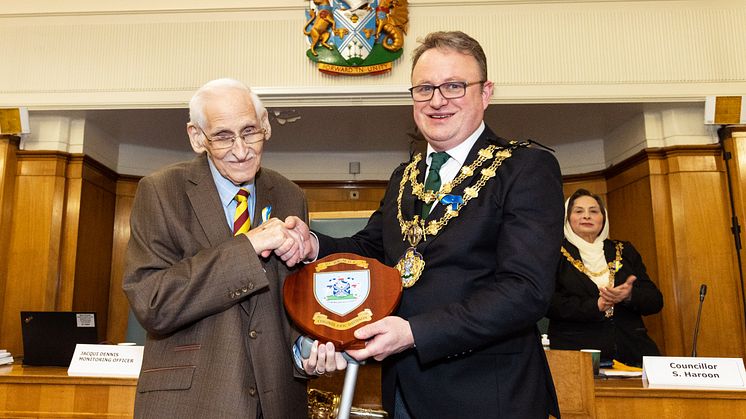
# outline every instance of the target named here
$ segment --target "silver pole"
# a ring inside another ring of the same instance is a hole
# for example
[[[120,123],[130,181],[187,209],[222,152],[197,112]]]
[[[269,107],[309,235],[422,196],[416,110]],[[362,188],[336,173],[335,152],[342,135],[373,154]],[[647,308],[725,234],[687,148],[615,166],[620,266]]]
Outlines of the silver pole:
[[[355,390],[359,366],[360,365],[356,360],[344,353],[348,363],[347,366],[343,388],[339,405],[339,411],[335,419],[349,419]]]

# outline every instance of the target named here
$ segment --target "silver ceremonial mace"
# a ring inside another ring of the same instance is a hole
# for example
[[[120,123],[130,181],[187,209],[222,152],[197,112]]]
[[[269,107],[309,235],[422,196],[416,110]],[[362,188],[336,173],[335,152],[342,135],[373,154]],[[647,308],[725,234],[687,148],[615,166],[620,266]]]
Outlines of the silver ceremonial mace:
[[[360,363],[345,352],[343,352],[343,356],[347,361],[347,367],[339,406],[339,410],[336,419],[349,419],[352,406],[352,402],[355,391],[358,372]]]

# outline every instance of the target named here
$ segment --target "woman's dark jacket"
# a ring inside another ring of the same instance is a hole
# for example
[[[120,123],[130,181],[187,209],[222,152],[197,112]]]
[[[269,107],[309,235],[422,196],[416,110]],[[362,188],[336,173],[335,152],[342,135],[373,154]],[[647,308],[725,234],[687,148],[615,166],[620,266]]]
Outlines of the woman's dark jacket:
[[[636,276],[630,300],[615,305],[613,318],[606,318],[604,312],[599,311],[597,304],[599,293],[597,285],[587,276],[572,265],[563,254],[558,269],[556,287],[547,316],[550,320],[548,332],[551,349],[601,349],[601,360],[615,359],[628,365],[641,366],[643,355],[661,355],[655,342],[649,337],[641,316],[658,313],[663,307],[662,294],[648,276],[640,255],[629,242],[622,242],[623,247],[621,266],[614,276],[615,286],[623,284],[631,274]],[[606,262],[614,261],[616,254],[615,241],[606,239],[603,244]],[[581,261],[579,249],[564,239],[563,246],[576,260]]]

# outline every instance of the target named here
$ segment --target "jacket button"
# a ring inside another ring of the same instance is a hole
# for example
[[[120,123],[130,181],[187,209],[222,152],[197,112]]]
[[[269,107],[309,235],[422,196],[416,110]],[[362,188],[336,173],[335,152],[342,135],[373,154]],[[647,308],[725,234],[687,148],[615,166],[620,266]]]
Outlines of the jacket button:
[[[250,387],[248,391],[249,395],[254,396],[256,395],[256,388],[254,387]]]
[[[248,289],[251,290],[253,290],[255,286],[253,282],[250,282],[248,285]]]
[[[233,299],[237,296],[236,295],[232,290],[230,293],[229,291],[229,296],[232,300]]]
[[[258,335],[258,334],[255,330],[251,330],[249,333],[249,337],[253,339],[256,339]]]
[[[244,293],[248,292],[248,287],[244,287],[241,289],[242,293]]]

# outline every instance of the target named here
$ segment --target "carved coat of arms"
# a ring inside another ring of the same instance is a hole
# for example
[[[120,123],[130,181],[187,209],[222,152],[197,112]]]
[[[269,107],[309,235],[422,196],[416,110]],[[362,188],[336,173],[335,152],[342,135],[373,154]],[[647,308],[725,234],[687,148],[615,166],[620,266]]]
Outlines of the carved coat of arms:
[[[325,73],[355,75],[384,73],[391,70],[393,61],[401,56],[408,22],[407,0],[310,0],[306,15],[307,20],[303,30],[310,46],[306,54],[308,58],[317,63],[319,70]]]

